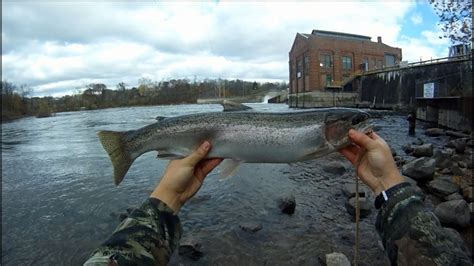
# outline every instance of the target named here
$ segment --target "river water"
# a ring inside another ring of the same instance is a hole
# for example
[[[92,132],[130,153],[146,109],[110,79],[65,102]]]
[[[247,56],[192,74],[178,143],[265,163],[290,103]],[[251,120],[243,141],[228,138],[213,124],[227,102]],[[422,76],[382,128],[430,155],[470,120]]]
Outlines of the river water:
[[[2,124],[2,260],[4,265],[80,265],[92,250],[109,236],[119,222],[117,216],[128,208],[135,207],[145,200],[159,180],[167,162],[155,159],[156,153],[148,153],[137,159],[129,171],[123,183],[117,187],[113,184],[112,166],[96,135],[99,130],[126,130],[135,129],[154,122],[156,116],[173,116],[192,113],[223,110],[219,105],[182,105],[176,106],[137,107],[60,113],[53,117],[39,119],[32,117]],[[232,178],[219,181],[217,171],[210,174],[198,194],[182,208],[180,216],[183,226],[183,241],[192,238],[202,245],[203,257],[197,262],[175,253],[170,264],[224,265],[261,264],[291,264],[318,265],[324,261],[324,255],[331,252],[342,252],[352,259],[354,240],[354,223],[344,207],[345,198],[341,191],[342,184],[354,180],[353,168],[338,154],[333,154],[324,158],[304,163],[291,164],[248,164],[241,166]],[[374,228],[375,211],[361,222],[361,264],[380,265],[388,264]],[[375,119],[381,128],[380,134],[397,150],[407,141],[407,126],[403,117],[391,116],[385,119]],[[285,195],[294,195],[297,203],[295,215],[290,216],[280,213],[276,200]],[[331,161],[339,161],[345,164],[347,169],[345,174],[337,176],[323,171],[321,167]],[[285,105],[251,104],[256,110],[277,112],[290,110]],[[243,222],[260,223],[264,228],[256,233],[245,232],[238,227]]]

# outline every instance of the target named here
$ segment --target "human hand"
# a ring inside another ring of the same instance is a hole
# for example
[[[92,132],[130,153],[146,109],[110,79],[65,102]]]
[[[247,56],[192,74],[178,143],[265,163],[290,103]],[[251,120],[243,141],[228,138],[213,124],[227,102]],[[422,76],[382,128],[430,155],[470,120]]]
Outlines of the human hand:
[[[152,193],[150,197],[156,198],[167,204],[176,214],[183,204],[197,192],[201,186],[205,177],[216,167],[220,164],[223,159],[218,158],[208,159],[204,159],[211,149],[211,144],[206,140],[201,146],[188,156],[182,159],[174,160],[170,161],[159,184]]]
[[[386,142],[374,132],[368,136],[358,131],[351,129],[348,134],[349,138],[353,143],[349,146],[340,150],[341,154],[345,156],[356,168],[357,173],[361,180],[371,188],[376,195],[389,188],[404,181],[403,177],[401,176],[392,156],[390,148]]]

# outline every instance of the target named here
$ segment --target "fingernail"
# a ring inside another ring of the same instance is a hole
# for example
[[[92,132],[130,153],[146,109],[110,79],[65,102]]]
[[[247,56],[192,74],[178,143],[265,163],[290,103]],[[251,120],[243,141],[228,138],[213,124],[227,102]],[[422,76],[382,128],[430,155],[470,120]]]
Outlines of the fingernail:
[[[354,129],[350,129],[348,133],[350,135],[354,134]]]
[[[202,145],[202,146],[206,151],[210,149],[210,143],[207,141],[205,141]]]

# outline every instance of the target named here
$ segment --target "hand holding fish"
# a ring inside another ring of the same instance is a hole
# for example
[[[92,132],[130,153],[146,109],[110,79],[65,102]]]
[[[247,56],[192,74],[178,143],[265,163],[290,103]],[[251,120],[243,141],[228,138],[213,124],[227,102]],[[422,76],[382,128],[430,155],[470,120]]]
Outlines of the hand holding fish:
[[[170,161],[159,184],[152,193],[150,197],[156,198],[167,204],[176,214],[183,204],[189,199],[198,191],[202,184],[204,179],[222,160],[218,158],[204,159],[211,149],[211,144],[205,140],[193,153],[182,159]]]
[[[353,144],[339,151],[356,167],[357,173],[363,182],[369,186],[377,196],[382,191],[405,181],[402,176],[401,176],[392,156],[391,151],[387,143],[379,136],[373,132],[369,135],[364,134],[358,131],[351,129],[348,135]]]

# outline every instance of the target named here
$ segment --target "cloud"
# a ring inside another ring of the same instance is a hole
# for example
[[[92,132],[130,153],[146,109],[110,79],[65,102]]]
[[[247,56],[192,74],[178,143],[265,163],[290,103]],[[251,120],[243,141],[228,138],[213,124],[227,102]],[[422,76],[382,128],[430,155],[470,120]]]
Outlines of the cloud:
[[[420,14],[416,13],[410,17],[411,22],[412,20],[413,25],[418,25],[422,24],[423,20],[423,18]]]
[[[371,36],[374,40],[381,35],[386,44],[403,48],[404,58],[416,58],[416,54],[438,53],[434,46],[442,44],[420,40],[433,33],[425,32],[417,39],[406,38],[401,32],[403,23],[416,7],[414,2],[382,2],[257,2],[195,2],[191,3],[151,2],[134,3],[122,2],[79,3],[73,2],[38,2],[34,3],[16,2],[2,2],[2,67],[3,77],[15,83],[26,83],[34,87],[37,95],[70,93],[76,88],[92,82],[101,82],[112,88],[121,81],[135,86],[138,79],[146,75],[155,80],[178,78],[237,78],[251,80],[271,80],[280,81],[288,79],[288,53],[297,32],[310,33],[312,29],[346,32]],[[379,10],[391,10],[389,15]]]

